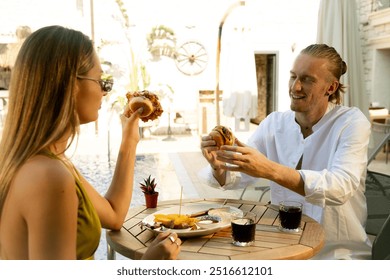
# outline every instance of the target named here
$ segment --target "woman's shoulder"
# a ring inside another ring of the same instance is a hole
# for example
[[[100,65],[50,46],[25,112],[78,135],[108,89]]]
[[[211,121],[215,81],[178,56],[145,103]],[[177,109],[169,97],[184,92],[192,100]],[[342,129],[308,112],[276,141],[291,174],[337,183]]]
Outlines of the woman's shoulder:
[[[76,234],[77,219],[78,199],[75,189],[75,183],[72,174],[60,160],[40,155],[33,157],[23,164],[18,170],[13,179],[4,205],[2,225],[7,229],[5,235],[10,240],[8,248],[9,253],[17,247],[24,252],[22,258],[27,258],[29,253],[34,252],[40,256],[51,256],[45,252],[51,245],[56,246],[60,243],[65,244],[70,244],[75,243],[71,237]],[[27,249],[24,247],[26,241],[29,236],[36,237],[31,239],[31,243],[35,243],[34,249]],[[43,240],[46,242],[44,247],[36,245]],[[12,239],[13,232],[18,232],[16,237]],[[14,242],[22,245],[18,247],[10,242]]]
[[[62,192],[68,188],[75,187],[74,178],[72,174],[64,164],[64,163],[57,159],[50,158],[42,155],[37,155],[28,160],[25,164],[23,164],[16,174],[12,184],[14,188],[18,189],[23,192],[32,194],[42,192],[48,193],[52,192],[55,193]]]

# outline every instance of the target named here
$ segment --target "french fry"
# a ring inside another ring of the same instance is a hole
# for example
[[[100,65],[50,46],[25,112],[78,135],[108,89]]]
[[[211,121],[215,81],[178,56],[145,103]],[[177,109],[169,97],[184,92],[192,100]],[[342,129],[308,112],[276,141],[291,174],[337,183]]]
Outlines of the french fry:
[[[172,214],[154,214],[155,217],[154,221],[158,223],[160,223],[165,227],[173,229],[183,229],[195,227],[198,220],[197,218],[192,218],[186,215]]]

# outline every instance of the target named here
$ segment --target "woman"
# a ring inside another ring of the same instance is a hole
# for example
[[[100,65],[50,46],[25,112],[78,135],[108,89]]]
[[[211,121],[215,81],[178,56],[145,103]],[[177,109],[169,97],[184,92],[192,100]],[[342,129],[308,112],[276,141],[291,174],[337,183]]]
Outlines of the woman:
[[[81,32],[57,26],[48,26],[40,29],[30,35],[22,46],[13,69],[9,93],[9,111],[4,128],[0,146],[0,259],[92,259],[95,251],[99,244],[101,228],[120,230],[130,204],[132,194],[136,148],[140,138],[138,130],[139,110],[130,116],[128,111],[122,117],[122,139],[112,182],[105,196],[101,196],[76,169],[65,153],[78,133],[80,125],[95,121],[104,95],[111,90],[112,82],[101,81],[102,69],[91,40]],[[158,236],[145,254],[143,258],[156,259],[175,259],[180,251],[180,241],[175,233],[168,232]]]

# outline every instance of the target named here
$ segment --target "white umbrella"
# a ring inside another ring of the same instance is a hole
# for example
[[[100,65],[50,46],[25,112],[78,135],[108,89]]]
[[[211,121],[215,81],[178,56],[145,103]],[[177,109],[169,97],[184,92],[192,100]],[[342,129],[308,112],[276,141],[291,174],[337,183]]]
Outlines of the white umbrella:
[[[364,70],[360,38],[358,29],[357,6],[355,0],[321,0],[319,8],[317,40],[318,43],[324,43],[335,48],[339,53],[348,66],[347,73],[342,76],[342,82],[347,86],[347,90],[343,98],[343,104],[347,106],[353,106],[358,107],[368,118],[368,98],[366,92],[364,78]]]

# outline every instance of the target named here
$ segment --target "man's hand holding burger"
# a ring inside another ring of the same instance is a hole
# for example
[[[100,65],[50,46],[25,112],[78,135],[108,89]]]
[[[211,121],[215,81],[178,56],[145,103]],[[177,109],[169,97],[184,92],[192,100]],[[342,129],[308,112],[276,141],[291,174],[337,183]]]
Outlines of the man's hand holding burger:
[[[213,170],[213,175],[218,181],[221,185],[225,184],[226,175],[226,171],[221,167],[225,166],[225,163],[217,160],[216,150],[217,152],[221,146],[226,145],[232,146],[235,142],[235,138],[231,130],[224,126],[216,126],[210,131],[209,135],[202,137],[201,146],[202,153],[205,158],[211,166]]]
[[[219,126],[215,126],[209,134],[215,142],[217,147],[219,148],[223,145],[230,145],[230,146],[234,144],[234,140],[235,140],[232,132],[230,129],[224,126],[218,125]]]

